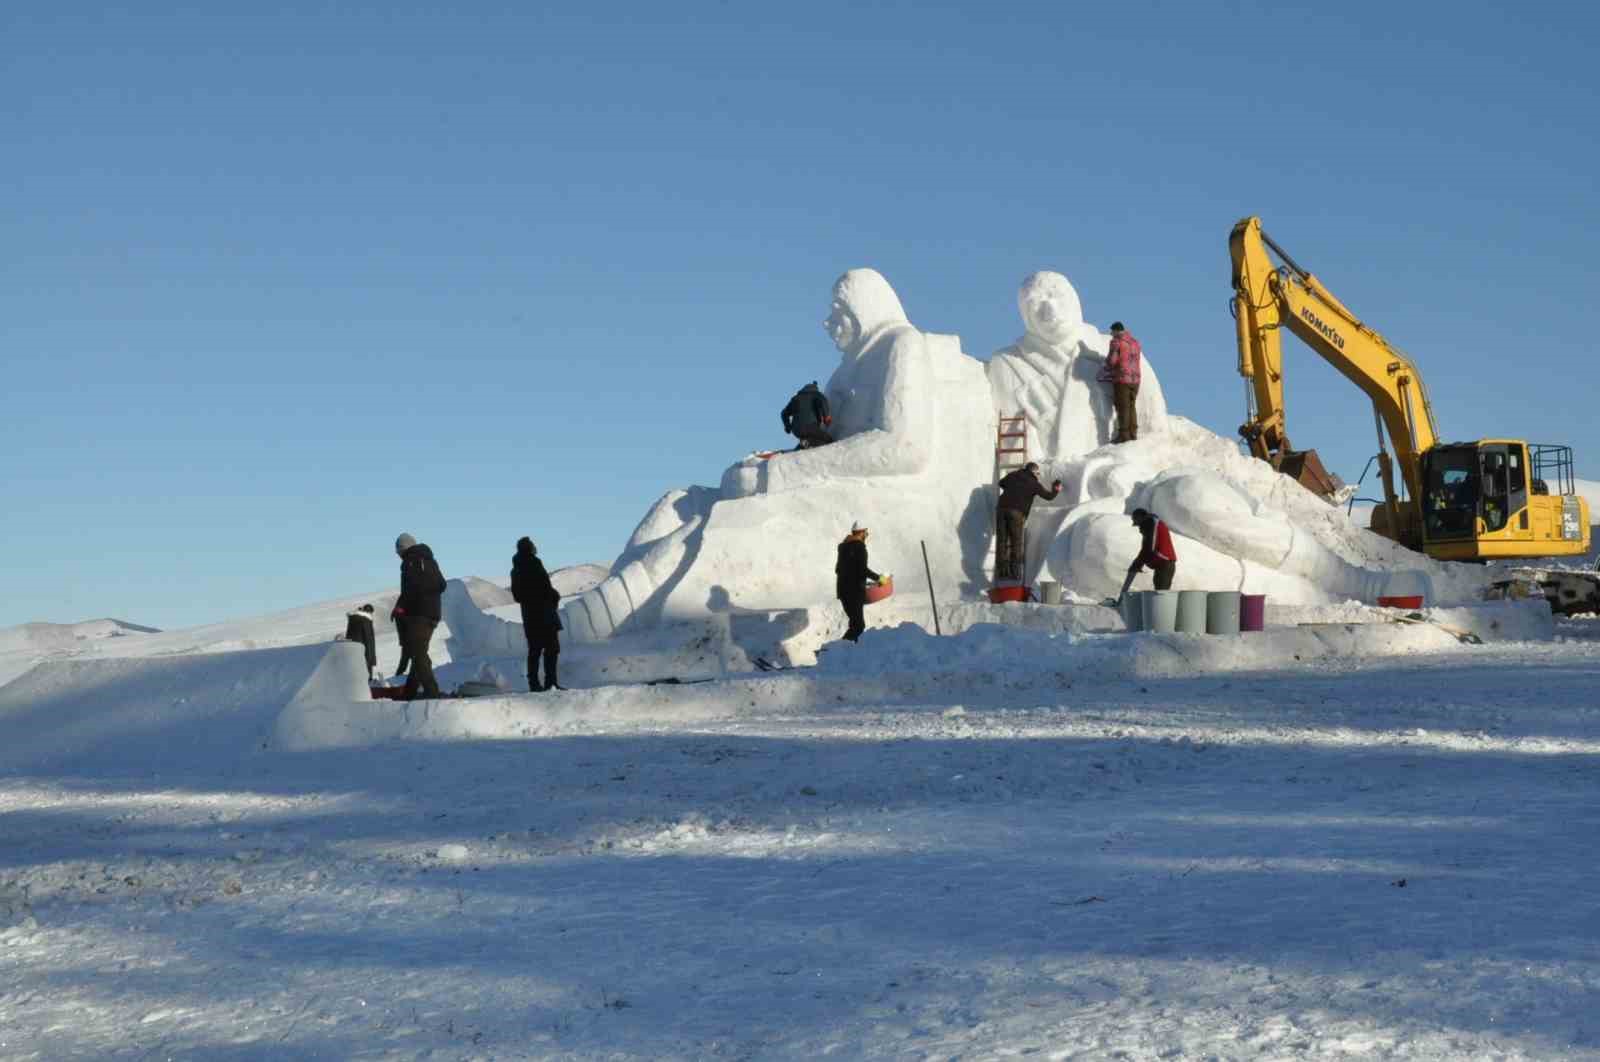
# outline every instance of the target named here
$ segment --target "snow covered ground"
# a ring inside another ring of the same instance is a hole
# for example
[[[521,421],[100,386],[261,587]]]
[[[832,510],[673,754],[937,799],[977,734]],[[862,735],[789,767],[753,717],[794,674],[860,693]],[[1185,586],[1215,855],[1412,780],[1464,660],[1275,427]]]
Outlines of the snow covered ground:
[[[1593,897],[1600,621],[1559,621],[1551,638],[1464,645],[1434,627],[1355,626],[1367,613],[1331,606],[1311,623],[1233,639],[1001,630],[979,624],[941,642],[911,628],[870,631],[861,646],[829,645],[819,667],[674,685],[635,685],[424,704],[367,703],[374,724],[345,747],[283,747],[284,708],[308,690],[328,703],[353,646],[56,658],[0,688],[0,838],[0,1057],[13,1058],[1205,1058],[1572,1058],[1600,1056],[1600,920]],[[268,616],[227,636],[259,645],[292,626]]]

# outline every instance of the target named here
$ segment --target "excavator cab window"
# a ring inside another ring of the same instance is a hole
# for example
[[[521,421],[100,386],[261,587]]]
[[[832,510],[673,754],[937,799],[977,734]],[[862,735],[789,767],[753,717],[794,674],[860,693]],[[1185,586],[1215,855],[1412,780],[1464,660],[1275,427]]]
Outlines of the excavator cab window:
[[[1424,460],[1425,495],[1422,500],[1426,537],[1431,540],[1473,537],[1479,505],[1479,479],[1478,456],[1475,449],[1470,447],[1440,447],[1429,451]]]
[[[1524,449],[1520,446],[1510,446],[1507,453],[1507,461],[1509,488],[1507,511],[1512,517],[1528,507],[1528,488]],[[1525,530],[1528,526],[1525,512],[1520,526]]]
[[[1507,447],[1502,444],[1484,445],[1480,452],[1482,471],[1481,481],[1482,487],[1481,512],[1487,531],[1494,532],[1503,529],[1506,525],[1509,514],[1508,479],[1508,458]]]

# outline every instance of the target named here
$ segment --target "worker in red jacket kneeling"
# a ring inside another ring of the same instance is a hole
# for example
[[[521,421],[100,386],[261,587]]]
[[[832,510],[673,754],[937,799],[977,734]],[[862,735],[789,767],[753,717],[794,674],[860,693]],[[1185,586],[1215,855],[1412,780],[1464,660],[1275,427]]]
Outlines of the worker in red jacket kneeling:
[[[1150,567],[1154,575],[1154,587],[1158,590],[1170,589],[1174,578],[1177,558],[1167,523],[1143,508],[1135,508],[1131,514],[1132,523],[1142,532],[1142,545],[1140,553],[1129,568],[1130,577],[1145,567]]]

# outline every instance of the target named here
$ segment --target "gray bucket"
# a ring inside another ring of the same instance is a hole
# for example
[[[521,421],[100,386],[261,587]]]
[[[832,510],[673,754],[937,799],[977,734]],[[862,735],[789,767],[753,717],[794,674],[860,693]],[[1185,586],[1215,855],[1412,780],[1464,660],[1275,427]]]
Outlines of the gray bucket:
[[[1241,594],[1236,591],[1214,591],[1207,594],[1205,631],[1210,634],[1237,634],[1240,630],[1240,604]]]
[[[1040,602],[1049,605],[1061,605],[1063,595],[1061,583],[1049,581],[1041,581],[1037,584]]]
[[[1176,623],[1176,630],[1181,633],[1202,634],[1207,631],[1207,604],[1209,596],[1208,591],[1198,590],[1184,590],[1178,592]]]
[[[1178,601],[1178,593],[1168,590],[1148,590],[1141,593],[1143,604],[1143,629],[1154,632],[1173,632],[1176,628]]]
[[[1137,632],[1143,630],[1143,616],[1142,593],[1131,591],[1124,595],[1120,609],[1126,628],[1130,632]]]

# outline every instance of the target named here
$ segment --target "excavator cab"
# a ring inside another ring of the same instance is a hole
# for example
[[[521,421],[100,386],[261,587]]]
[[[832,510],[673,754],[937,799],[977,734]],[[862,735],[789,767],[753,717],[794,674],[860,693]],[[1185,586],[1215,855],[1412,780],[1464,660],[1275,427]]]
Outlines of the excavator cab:
[[[1591,541],[1586,501],[1575,494],[1571,447],[1551,445],[1529,445],[1517,440],[1484,440],[1475,442],[1440,444],[1425,451],[1421,458],[1423,547],[1435,559],[1482,561],[1499,558],[1585,554]]]

